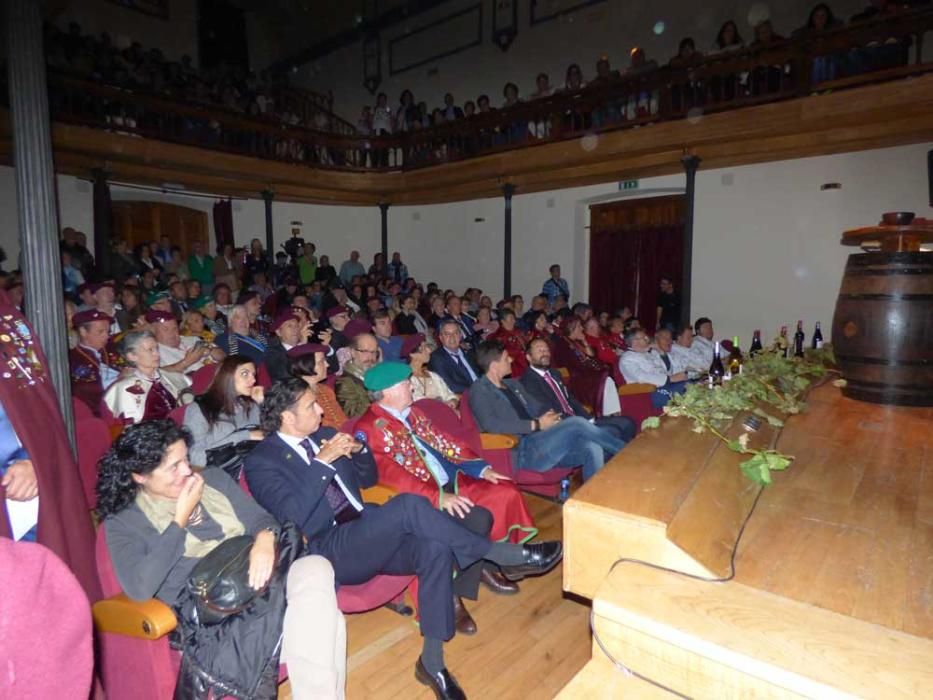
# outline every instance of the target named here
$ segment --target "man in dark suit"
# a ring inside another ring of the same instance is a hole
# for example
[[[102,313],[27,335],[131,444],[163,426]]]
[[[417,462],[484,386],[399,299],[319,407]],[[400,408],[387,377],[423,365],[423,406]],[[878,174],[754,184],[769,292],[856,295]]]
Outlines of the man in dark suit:
[[[446,313],[442,319],[442,323],[449,320],[455,322],[458,326],[461,332],[461,345],[467,349],[471,350],[475,350],[475,344],[479,342],[474,327],[475,320],[467,314],[463,312],[462,306],[463,302],[459,297],[453,295],[447,300],[445,309]]]
[[[519,380],[528,395],[541,405],[559,414],[563,417],[579,416],[593,423],[598,427],[608,431],[617,438],[626,442],[632,441],[636,434],[635,422],[625,416],[610,416],[594,418],[586,409],[566,388],[559,373],[551,368],[551,359],[550,346],[544,338],[531,340],[525,353],[530,367]]]
[[[359,488],[374,485],[378,476],[375,461],[365,446],[349,435],[321,427],[322,412],[316,401],[315,390],[299,379],[288,379],[271,387],[262,405],[262,427],[268,436],[244,459],[247,482],[254,498],[278,520],[294,522],[308,539],[308,553],[322,555],[333,564],[337,584],[360,584],[379,574],[419,576],[419,605],[424,646],[414,671],[419,681],[432,688],[438,698],[466,698],[465,694],[443,664],[443,643],[455,632],[451,570],[455,563],[462,569],[483,559],[497,564],[508,578],[540,573],[554,566],[562,555],[559,541],[525,546],[490,542],[436,509],[423,497],[402,493],[381,507],[363,503]]]
[[[460,325],[452,319],[446,319],[441,321],[439,328],[439,334],[441,346],[432,352],[428,367],[432,371],[438,374],[452,391],[461,395],[481,374],[473,358],[471,353],[464,351],[461,346],[462,334]]]
[[[275,337],[271,339],[267,350],[264,356],[266,367],[273,382],[290,377],[287,351],[307,340],[307,327],[303,329],[301,319],[294,311],[291,306],[287,306],[284,310],[279,313],[270,326],[270,331],[274,333]]]
[[[477,357],[484,374],[469,390],[469,407],[480,429],[485,432],[513,434],[519,438],[519,442],[512,452],[513,463],[523,470],[546,471],[555,467],[581,465],[584,480],[589,479],[604,466],[605,462],[625,446],[625,442],[576,415],[564,419],[559,412],[546,408],[527,394],[521,382],[507,378],[511,371],[511,358],[502,343],[497,340],[487,340],[480,344]]]

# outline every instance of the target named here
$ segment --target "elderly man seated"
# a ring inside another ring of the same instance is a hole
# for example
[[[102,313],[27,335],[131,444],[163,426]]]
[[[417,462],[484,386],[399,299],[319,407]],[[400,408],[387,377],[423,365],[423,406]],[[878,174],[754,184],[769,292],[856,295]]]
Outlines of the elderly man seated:
[[[708,370],[708,366],[700,366],[699,359],[692,348],[694,339],[693,327],[688,323],[678,330],[674,338],[674,342],[669,352],[673,366],[673,372],[701,373]]]
[[[72,319],[72,324],[78,334],[78,344],[69,351],[70,376],[73,396],[84,401],[95,415],[99,415],[101,402],[104,392],[119,376],[119,358],[109,352],[107,348],[112,320],[109,316],[95,309],[77,312]]]
[[[442,345],[432,352],[429,363],[429,369],[439,375],[453,392],[459,395],[463,393],[481,374],[475,363],[472,352],[465,352],[461,346],[462,332],[460,325],[452,319],[444,319],[439,325],[438,335]]]
[[[274,335],[269,344],[265,356],[266,367],[272,380],[279,381],[290,377],[287,352],[291,349],[308,341],[310,326],[299,317],[292,307],[287,307],[278,314],[270,326],[270,330]]]
[[[701,317],[696,320],[694,327],[695,335],[691,349],[694,358],[693,363],[704,370],[708,370],[713,360],[714,348],[714,330],[712,322],[709,318]]]
[[[473,532],[497,541],[508,539],[515,542],[524,542],[536,534],[533,520],[520,493],[507,476],[498,473],[457,436],[444,432],[434,425],[422,409],[413,405],[409,366],[399,362],[383,362],[367,371],[364,380],[374,402],[356,424],[355,438],[367,444],[376,460],[380,482],[399,491],[423,496]],[[513,594],[519,591],[518,586],[504,577],[495,566],[479,563],[462,571],[454,582],[454,606],[458,633],[476,633],[476,625],[463,604],[462,596],[476,601],[481,580],[494,593]]]
[[[188,374],[195,372],[210,361],[221,362],[226,356],[224,351],[212,344],[206,343],[193,336],[181,336],[177,322],[173,313],[162,311],[149,311],[144,318],[157,339],[161,368],[170,371]]]
[[[368,370],[380,362],[379,348],[375,336],[365,331],[355,336],[351,342],[350,349],[351,360],[344,365],[342,375],[337,379],[336,386],[337,399],[341,407],[349,418],[360,416],[369,408],[370,399],[363,380],[364,376]]]
[[[626,382],[652,384],[657,388],[652,395],[652,404],[656,409],[663,407],[674,393],[684,393],[686,386],[687,375],[683,372],[674,373],[663,360],[660,353],[651,347],[651,343],[645,331],[640,328],[630,328],[625,335],[625,342],[628,348],[622,355],[619,361],[621,371]]]
[[[480,428],[485,432],[514,434],[519,437],[519,445],[512,450],[512,462],[520,468],[539,472],[558,467],[582,465],[584,481],[600,470],[607,460],[623,449],[626,443],[579,416],[563,418],[561,414],[551,409],[546,410],[527,394],[520,382],[507,378],[511,371],[511,358],[500,341],[490,340],[481,343],[476,357],[484,375],[470,387],[469,406]]]

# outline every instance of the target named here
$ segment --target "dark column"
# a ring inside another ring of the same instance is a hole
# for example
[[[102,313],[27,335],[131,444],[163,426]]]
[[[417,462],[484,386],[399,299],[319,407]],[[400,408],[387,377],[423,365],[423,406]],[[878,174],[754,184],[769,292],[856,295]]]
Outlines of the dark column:
[[[67,334],[62,309],[63,291],[60,269],[59,229],[51,141],[40,4],[34,0],[9,0],[5,3],[7,10],[8,77],[20,235],[26,294],[26,309],[49,362],[49,369],[72,446],[75,442],[68,358]]]
[[[507,298],[511,296],[512,253],[512,198],[515,191],[515,186],[511,184],[504,184],[502,187],[505,203],[504,216],[504,266],[503,289],[503,297]]]
[[[93,210],[95,267],[98,273],[98,277],[104,279],[110,277],[110,263],[113,227],[112,205],[106,171],[102,169],[93,169],[92,173],[93,179]]]
[[[391,204],[384,202],[379,204],[381,219],[381,252],[383,260],[383,275],[387,277],[389,260],[388,253],[388,229],[387,214]]]
[[[695,197],[695,185],[696,175],[701,159],[694,155],[684,156],[682,160],[686,175],[686,186],[685,190],[686,204],[686,210],[683,235],[683,255],[681,289],[681,321],[683,325],[691,323],[691,297],[693,246],[693,232]]]
[[[269,190],[265,190],[261,193],[265,206],[265,234],[266,242],[265,246],[269,260],[270,270],[275,263],[275,257],[273,227],[272,202],[275,194]]]

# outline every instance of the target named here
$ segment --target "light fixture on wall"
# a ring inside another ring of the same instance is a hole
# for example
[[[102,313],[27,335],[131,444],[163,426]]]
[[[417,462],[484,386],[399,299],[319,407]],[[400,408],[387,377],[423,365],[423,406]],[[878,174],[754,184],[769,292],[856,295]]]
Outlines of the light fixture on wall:
[[[831,182],[833,183],[825,183],[820,186],[820,191],[834,190],[838,190],[842,189],[841,183]]]

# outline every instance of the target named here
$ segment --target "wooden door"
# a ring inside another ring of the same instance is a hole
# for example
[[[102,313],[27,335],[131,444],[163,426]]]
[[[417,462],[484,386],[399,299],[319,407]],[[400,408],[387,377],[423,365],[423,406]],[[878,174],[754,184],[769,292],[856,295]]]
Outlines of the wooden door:
[[[201,241],[204,252],[212,252],[209,241],[207,212],[187,207],[161,202],[119,200],[112,203],[114,230],[114,237],[126,240],[132,249],[143,242],[158,241],[162,235],[167,235],[173,244],[180,247],[184,258],[190,254],[194,241]]]

